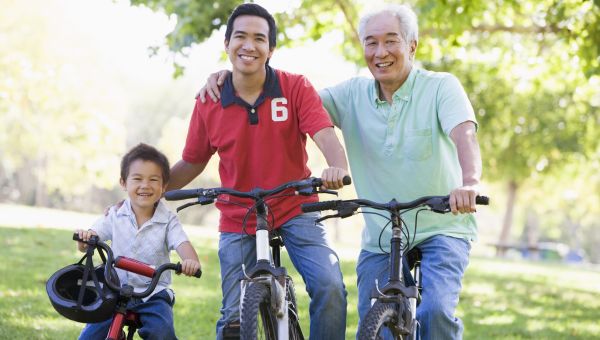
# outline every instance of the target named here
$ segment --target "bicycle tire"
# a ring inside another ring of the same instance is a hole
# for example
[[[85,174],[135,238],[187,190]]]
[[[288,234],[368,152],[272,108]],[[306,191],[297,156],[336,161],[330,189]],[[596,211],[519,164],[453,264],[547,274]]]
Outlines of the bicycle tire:
[[[304,340],[303,334],[301,330],[297,309],[295,291],[292,279],[289,275],[286,279],[286,288],[287,286],[286,298],[288,302],[289,333],[289,340]]]
[[[243,340],[252,340],[256,339],[277,340],[276,318],[271,309],[270,304],[270,291],[268,287],[261,283],[254,283],[247,288],[243,298],[241,314],[240,331],[240,338]]]
[[[389,331],[394,339],[400,340],[411,339],[410,335],[402,334],[399,333],[395,324],[398,319],[398,315],[403,315],[406,311],[406,307],[404,304],[390,303],[384,303],[380,301],[376,301],[365,317],[360,323],[358,339],[365,340],[378,340],[383,339],[382,332]],[[405,325],[399,325],[402,327]]]

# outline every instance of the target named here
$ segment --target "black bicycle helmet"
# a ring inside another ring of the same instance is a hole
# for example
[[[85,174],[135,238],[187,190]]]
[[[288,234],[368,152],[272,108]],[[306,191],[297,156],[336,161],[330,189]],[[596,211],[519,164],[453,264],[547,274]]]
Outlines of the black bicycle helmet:
[[[88,271],[87,275],[85,275],[86,268],[90,263],[83,265],[84,258],[78,263],[70,265],[59,270],[50,277],[46,284],[46,291],[53,306],[58,313],[71,320],[84,323],[95,323],[107,320],[113,315],[118,297],[118,293],[113,292],[105,283],[104,269],[104,265],[98,266]],[[117,273],[113,270],[111,277],[116,285],[119,287]],[[87,276],[86,281],[83,285],[83,277]],[[81,293],[82,288],[85,290]]]

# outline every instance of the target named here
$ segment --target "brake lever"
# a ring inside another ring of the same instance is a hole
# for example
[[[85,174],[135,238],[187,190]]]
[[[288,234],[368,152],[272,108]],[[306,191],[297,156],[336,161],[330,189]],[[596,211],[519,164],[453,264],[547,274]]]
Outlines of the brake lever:
[[[319,194],[322,193],[331,194],[337,196],[338,196],[338,192],[333,190],[325,189],[320,189],[320,188],[314,191]]]
[[[202,205],[206,205],[214,203],[215,198],[202,196],[200,197],[199,197],[197,202],[195,203],[198,203]]]
[[[195,202],[190,202],[178,207],[176,210],[178,212],[189,207],[194,205],[201,204],[201,202],[197,201]]]
[[[339,214],[336,214],[332,215],[326,215],[317,219],[316,218],[316,223],[323,221],[330,218],[334,218],[341,217]]]
[[[331,215],[327,215],[320,218],[315,221],[318,222],[331,218],[346,218],[354,215],[356,211],[352,209],[341,209],[343,210],[338,210],[338,213]]]
[[[310,196],[316,193],[318,193],[317,192],[314,187],[310,186],[308,186],[306,187],[300,188],[296,190],[296,193],[303,196]]]
[[[354,208],[355,207],[347,207],[349,208],[345,208],[338,210],[338,214],[337,215],[342,218],[344,218],[349,217],[354,215],[356,211]]]
[[[445,213],[450,212],[450,208],[448,198],[435,198],[428,201],[427,200],[427,204],[432,211],[438,213]]]

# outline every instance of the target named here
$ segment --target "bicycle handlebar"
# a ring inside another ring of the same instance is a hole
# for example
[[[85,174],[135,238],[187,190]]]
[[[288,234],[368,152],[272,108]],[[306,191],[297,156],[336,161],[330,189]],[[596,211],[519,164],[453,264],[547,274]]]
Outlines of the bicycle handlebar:
[[[198,202],[187,204],[178,208],[177,211],[185,208],[191,205],[198,204],[204,205],[212,203],[219,195],[226,194],[237,197],[251,199],[258,201],[281,192],[288,189],[294,189],[298,195],[307,196],[318,193],[328,193],[337,194],[337,192],[329,190],[318,190],[324,183],[321,178],[310,177],[306,179],[297,181],[291,181],[283,184],[272,189],[266,190],[259,188],[255,188],[249,191],[239,191],[234,189],[221,187],[206,189],[190,189],[174,190],[166,192],[164,196],[166,200],[173,201],[193,198],[197,198]],[[351,177],[345,176],[342,181],[345,186],[351,184]]]
[[[102,249],[106,252],[107,256],[105,267],[105,280],[110,289],[116,291],[121,291],[121,287],[115,285],[112,279],[112,268],[114,267],[148,277],[152,279],[147,289],[141,292],[133,292],[130,296],[138,298],[143,298],[148,296],[154,291],[162,273],[168,270],[173,270],[179,275],[182,271],[182,267],[181,263],[167,263],[162,265],[155,269],[151,267],[147,264],[137,260],[122,256],[120,256],[115,259],[111,248],[105,243],[100,241],[98,237],[94,235],[87,241],[82,240],[77,233],[73,233],[73,240],[85,243],[89,246]],[[193,276],[200,279],[202,272],[200,267]]]
[[[311,212],[327,210],[338,210],[339,216],[332,215],[331,217],[339,217],[344,218],[350,216],[360,207],[369,207],[374,209],[390,211],[395,211],[411,209],[421,206],[427,206],[433,211],[439,213],[445,213],[450,211],[449,196],[425,196],[409,202],[403,203],[398,202],[394,199],[386,203],[379,203],[364,199],[338,200],[301,204],[301,208],[303,212]],[[476,204],[481,205],[489,205],[489,198],[485,196],[476,196]]]

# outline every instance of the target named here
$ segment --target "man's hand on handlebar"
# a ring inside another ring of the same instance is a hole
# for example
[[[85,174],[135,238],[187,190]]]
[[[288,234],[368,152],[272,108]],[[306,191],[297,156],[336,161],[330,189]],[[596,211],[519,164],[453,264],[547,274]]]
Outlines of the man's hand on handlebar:
[[[347,171],[341,168],[335,167],[330,167],[322,171],[321,178],[323,182],[323,186],[327,189],[338,189],[344,186],[343,182],[343,178],[349,175]]]
[[[479,194],[479,190],[477,186],[463,186],[453,190],[450,194],[449,202],[451,211],[454,215],[466,213],[471,213],[476,212],[476,198]]]

